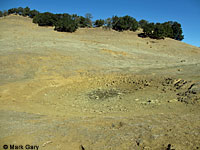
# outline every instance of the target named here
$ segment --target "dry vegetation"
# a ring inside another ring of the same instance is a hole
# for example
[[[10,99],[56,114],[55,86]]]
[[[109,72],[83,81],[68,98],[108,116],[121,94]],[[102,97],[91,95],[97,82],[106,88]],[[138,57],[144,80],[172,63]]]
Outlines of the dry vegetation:
[[[9,144],[24,145],[28,144],[39,145],[41,150],[84,150],[135,150],[139,149],[150,150],[191,150],[200,148],[200,111],[199,107],[200,95],[200,49],[182,42],[170,39],[160,40],[155,40],[147,38],[140,38],[136,35],[141,32],[127,32],[106,31],[100,28],[92,29],[80,29],[73,33],[63,33],[55,32],[52,27],[39,27],[28,18],[11,15],[0,19],[0,134],[0,148],[4,143]]]

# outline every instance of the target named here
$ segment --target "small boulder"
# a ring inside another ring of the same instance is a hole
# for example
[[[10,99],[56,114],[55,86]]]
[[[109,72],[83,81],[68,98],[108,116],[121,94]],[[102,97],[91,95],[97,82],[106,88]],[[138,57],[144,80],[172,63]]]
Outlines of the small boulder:
[[[192,84],[189,89],[189,92],[193,94],[199,94],[200,92],[200,82],[199,82]]]

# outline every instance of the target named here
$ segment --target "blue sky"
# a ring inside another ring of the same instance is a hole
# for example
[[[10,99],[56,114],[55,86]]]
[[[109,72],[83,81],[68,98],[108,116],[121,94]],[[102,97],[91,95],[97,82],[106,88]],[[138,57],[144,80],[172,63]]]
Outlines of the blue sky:
[[[25,7],[27,6],[31,8],[31,9],[35,9],[41,12],[49,11],[55,13],[63,13],[76,14],[84,16],[87,13],[91,13],[93,16],[93,20],[100,19],[100,18],[104,19],[116,15],[120,16],[129,15],[137,19],[138,21],[142,19],[148,20],[150,22],[155,22],[176,21],[181,23],[185,39],[182,41],[199,47],[200,47],[200,0],[119,0],[96,0],[98,1],[92,0],[58,0],[0,0],[0,10],[7,10],[11,8],[21,7]]]

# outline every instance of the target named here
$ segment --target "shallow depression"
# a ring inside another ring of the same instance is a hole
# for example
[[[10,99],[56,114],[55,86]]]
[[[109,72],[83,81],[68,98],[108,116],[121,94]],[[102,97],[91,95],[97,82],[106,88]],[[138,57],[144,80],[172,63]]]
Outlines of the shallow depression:
[[[89,99],[94,100],[104,100],[110,98],[116,97],[121,94],[119,90],[113,89],[99,89],[95,90],[89,93],[88,95]]]

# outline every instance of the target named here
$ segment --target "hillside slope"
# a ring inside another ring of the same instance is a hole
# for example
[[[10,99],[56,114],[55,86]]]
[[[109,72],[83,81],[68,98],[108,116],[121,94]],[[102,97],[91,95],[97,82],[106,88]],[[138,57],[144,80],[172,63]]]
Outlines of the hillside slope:
[[[32,23],[32,19],[18,16],[11,15],[0,19],[0,122],[0,133],[0,146],[6,144],[27,145],[25,144],[39,145],[41,149],[46,149],[50,150],[61,149],[73,150],[78,149],[94,150],[111,149],[119,150],[134,149],[149,149],[156,150],[173,148],[177,150],[186,149],[198,149],[200,146],[200,112],[199,108],[200,94],[200,48],[195,47],[182,42],[169,39],[161,40],[157,40],[146,38],[140,38],[136,35],[141,32],[117,32],[112,30],[108,31],[100,28],[90,29],[80,29],[74,33],[62,33],[54,31],[52,27],[40,27]]]

